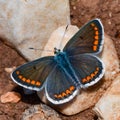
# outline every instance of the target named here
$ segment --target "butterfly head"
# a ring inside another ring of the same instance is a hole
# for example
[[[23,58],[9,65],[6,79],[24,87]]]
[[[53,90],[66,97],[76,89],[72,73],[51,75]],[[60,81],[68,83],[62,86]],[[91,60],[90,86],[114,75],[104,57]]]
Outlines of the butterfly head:
[[[58,50],[55,46],[54,50],[54,54],[56,54],[56,55],[60,53],[61,51],[59,48]]]

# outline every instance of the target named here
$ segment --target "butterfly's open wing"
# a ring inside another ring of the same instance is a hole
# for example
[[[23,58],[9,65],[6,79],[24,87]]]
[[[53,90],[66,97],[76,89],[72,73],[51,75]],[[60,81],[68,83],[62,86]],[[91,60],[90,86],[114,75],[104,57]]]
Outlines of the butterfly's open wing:
[[[104,32],[102,24],[99,19],[95,19],[91,21],[86,24],[72,37],[66,45],[63,50],[64,51],[68,54],[68,56],[76,55],[84,53],[99,53],[101,51],[103,43],[103,36]]]
[[[47,82],[45,88],[47,98],[51,103],[56,104],[62,104],[67,102],[74,98],[78,92],[78,89],[76,84],[69,74],[62,68],[61,67],[57,65],[54,69],[50,74],[47,79]]]
[[[68,57],[71,65],[75,73],[78,78],[78,79],[80,82],[80,84],[82,88],[86,88],[95,84],[96,83],[103,77],[105,69],[104,71],[104,65],[102,61],[97,57],[89,54],[82,54],[80,55],[72,56]]]
[[[54,62],[54,57],[52,56],[48,56],[50,57],[44,57],[31,62],[29,62],[17,68],[11,75],[11,76],[13,80],[14,81],[21,86],[25,87],[26,88],[39,91],[43,88],[44,84],[45,81],[50,72],[52,71],[56,64],[55,60]]]

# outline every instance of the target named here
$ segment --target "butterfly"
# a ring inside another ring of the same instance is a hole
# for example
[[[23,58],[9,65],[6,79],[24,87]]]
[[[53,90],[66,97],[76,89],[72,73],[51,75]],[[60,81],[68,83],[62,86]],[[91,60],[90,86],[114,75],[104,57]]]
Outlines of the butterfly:
[[[54,47],[54,52],[55,56],[49,56],[43,57],[28,63],[24,64],[16,69],[11,75],[12,80],[21,86],[32,90],[41,91],[44,87],[46,98],[47,96],[48,101],[52,103],[57,105],[62,104],[68,102],[74,98],[78,93],[80,89],[84,89],[95,84],[96,83],[103,77],[105,70],[105,68],[103,62],[96,56],[102,51],[103,45],[104,35],[104,31],[103,26],[100,20],[96,18],[96,19],[90,21],[82,27],[81,28],[68,42],[62,50],[55,48]]]

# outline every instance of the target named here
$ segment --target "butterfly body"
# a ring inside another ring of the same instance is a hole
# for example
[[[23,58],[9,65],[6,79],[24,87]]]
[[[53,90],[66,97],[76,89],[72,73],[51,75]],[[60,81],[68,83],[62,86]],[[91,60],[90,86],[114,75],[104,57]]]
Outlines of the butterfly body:
[[[75,74],[75,73],[69,61],[67,54],[64,52],[60,52],[55,55],[57,56],[54,56],[54,58],[59,67],[62,67],[60,68],[64,70],[63,71],[71,77],[74,81],[72,82],[76,81],[76,86],[79,86],[80,84],[80,83],[76,75]]]
[[[13,81],[22,86],[26,88],[38,91],[41,91],[44,87],[45,91],[45,94],[47,98],[51,103],[56,104],[62,104],[68,102],[74,98],[78,93],[80,89],[88,88],[88,87],[93,85],[99,81],[103,76],[105,71],[105,68],[103,63],[96,55],[100,53],[102,49],[103,45],[103,42],[104,32],[102,24],[99,19],[94,19],[89,22],[80,29],[69,41],[65,46],[62,51],[59,49],[54,48],[54,50],[55,56],[48,56],[40,58],[31,62],[29,62],[17,68],[11,75]]]

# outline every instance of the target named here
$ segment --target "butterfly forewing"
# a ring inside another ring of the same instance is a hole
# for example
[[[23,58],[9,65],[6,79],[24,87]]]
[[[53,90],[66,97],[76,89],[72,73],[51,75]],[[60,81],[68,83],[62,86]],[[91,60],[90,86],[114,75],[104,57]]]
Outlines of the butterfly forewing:
[[[69,41],[64,48],[63,51],[67,52],[68,56],[76,55],[84,53],[99,53],[101,51],[103,42],[103,33],[104,35],[103,31],[104,32],[102,24],[99,19],[95,19],[89,22],[80,29]]]
[[[52,57],[44,57],[31,62],[29,62],[17,68],[11,75],[14,81],[20,85],[26,88],[29,88],[30,89],[39,91],[40,90],[43,88],[43,85],[50,72],[52,71],[56,64],[56,63],[53,58],[55,57],[50,56]]]
[[[46,97],[47,95],[48,100],[54,104],[62,104],[67,102],[74,98],[77,93],[78,93],[78,89],[76,84],[69,74],[66,72],[68,71],[66,71],[58,65],[54,68],[54,69],[50,74],[47,79],[47,82],[45,87],[46,93]]]
[[[82,55],[78,55],[69,57],[69,60],[72,67],[75,72],[75,73],[79,80],[81,85],[81,87],[86,88],[90,86],[95,84],[96,83],[103,77],[104,73],[104,65],[102,61],[97,57],[89,54],[80,54]]]

